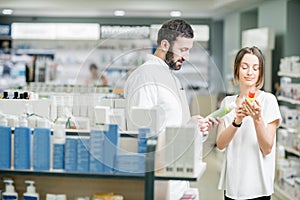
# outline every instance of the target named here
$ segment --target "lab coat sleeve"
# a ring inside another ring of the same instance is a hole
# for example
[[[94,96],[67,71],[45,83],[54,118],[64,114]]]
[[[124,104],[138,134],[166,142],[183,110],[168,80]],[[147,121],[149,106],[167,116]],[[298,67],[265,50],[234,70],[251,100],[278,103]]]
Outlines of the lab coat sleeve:
[[[141,77],[136,77],[128,82],[126,86],[126,96],[127,104],[128,108],[137,107],[147,108],[151,108],[156,105],[157,105],[157,87],[155,83],[150,81],[146,77],[140,76]]]

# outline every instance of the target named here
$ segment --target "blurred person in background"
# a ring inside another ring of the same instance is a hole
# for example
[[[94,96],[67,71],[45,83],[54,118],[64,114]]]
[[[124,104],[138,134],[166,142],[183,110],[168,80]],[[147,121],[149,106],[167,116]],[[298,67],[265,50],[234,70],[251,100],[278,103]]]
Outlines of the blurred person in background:
[[[91,64],[90,64],[89,68],[90,74],[86,79],[85,83],[87,84],[100,85],[106,86],[108,85],[108,81],[106,76],[103,74],[100,75],[98,70],[98,66],[94,63],[93,63]]]

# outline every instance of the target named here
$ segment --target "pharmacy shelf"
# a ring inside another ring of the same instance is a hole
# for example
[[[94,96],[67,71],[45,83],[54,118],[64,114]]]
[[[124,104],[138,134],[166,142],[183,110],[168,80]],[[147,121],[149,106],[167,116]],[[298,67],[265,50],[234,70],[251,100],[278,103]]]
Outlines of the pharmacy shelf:
[[[10,169],[4,170],[6,169],[0,169],[0,173],[3,175],[22,175],[41,176],[54,176],[63,177],[92,178],[111,179],[120,179],[139,180],[144,180],[144,174],[110,174],[90,173],[77,172],[51,171],[43,171],[23,170],[18,170]]]
[[[300,73],[296,73],[286,72],[282,72],[280,70],[277,74],[279,75],[277,76],[283,76],[295,78],[300,78]]]
[[[288,103],[300,105],[300,101],[298,100],[296,100],[289,98],[281,96],[279,96],[276,98],[280,101],[288,102]]]
[[[75,172],[53,171],[42,171],[24,170],[4,169],[0,169],[0,174],[3,175],[29,176],[45,177],[58,177],[91,178],[104,179],[127,180],[141,180],[144,184],[145,189],[144,192],[144,200],[154,200],[154,184],[155,180],[173,180],[194,181],[198,181],[204,173],[206,169],[206,163],[201,163],[199,167],[197,175],[194,177],[181,177],[159,176],[155,175],[155,170],[154,166],[155,154],[151,153],[147,153],[146,156],[146,168],[144,174],[105,174],[95,173],[85,172],[87,173],[79,172]],[[155,138],[148,140],[147,145],[147,152],[151,152],[155,152],[157,141]],[[132,132],[128,133],[126,132],[121,133],[126,136],[127,135],[131,136]],[[74,132],[76,133],[79,131],[77,130]],[[86,133],[87,131],[82,132]]]
[[[298,151],[290,147],[288,147],[284,146],[284,147],[286,151],[295,155],[299,157],[300,157],[300,151]]]
[[[292,196],[291,198],[289,194],[288,194],[276,184],[274,185],[275,191],[275,195],[278,199],[283,200],[292,200]]]
[[[299,157],[300,157],[300,151],[297,151],[297,150],[290,147],[288,147],[284,145],[282,145],[282,144],[278,142],[278,145],[280,145],[284,147],[285,151],[286,151]]]
[[[289,127],[288,125],[284,124],[280,124],[280,127],[285,129],[289,131],[290,132],[300,132],[295,128]]]
[[[165,176],[161,174],[156,174],[155,177],[156,180],[180,180],[193,181],[197,181],[201,178],[204,173],[206,169],[207,164],[203,162],[203,163],[200,164],[198,172],[196,176],[194,177],[187,177],[173,176],[175,177],[171,176]]]
[[[87,130],[73,129],[67,129],[65,130],[66,134],[66,135],[73,136],[89,136],[91,130]],[[122,138],[123,137],[130,137],[137,138],[138,134],[138,131],[121,131],[119,132]]]
[[[65,132],[67,136],[89,136],[91,130],[83,129],[65,129]],[[138,131],[121,131],[119,132],[121,137],[126,137],[137,138],[138,136]],[[12,133],[14,133],[14,129],[16,128],[12,127],[11,126]],[[51,134],[53,134],[53,130],[51,128]],[[32,127],[32,131],[34,130]]]
[[[145,174],[108,174],[84,172],[76,172],[54,171],[44,171],[24,170],[4,169],[0,169],[0,173],[3,175],[21,175],[42,176],[49,176],[68,177],[87,178],[91,178],[112,179],[120,179],[139,180],[144,180],[145,178]],[[200,167],[199,168],[199,173],[194,177],[178,177],[159,175],[155,175],[155,180],[176,180],[193,181],[197,181],[201,178],[204,173],[206,169],[206,163],[202,163]]]

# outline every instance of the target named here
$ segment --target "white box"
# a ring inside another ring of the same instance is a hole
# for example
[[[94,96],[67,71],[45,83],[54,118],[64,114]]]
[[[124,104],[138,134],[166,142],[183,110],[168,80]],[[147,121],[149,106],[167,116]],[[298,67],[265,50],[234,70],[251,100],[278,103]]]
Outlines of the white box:
[[[139,127],[140,128],[144,127],[152,129],[151,130],[151,134],[155,135],[161,133],[163,130],[165,121],[162,117],[165,115],[162,115],[160,110],[158,107],[148,108],[133,107],[128,111],[127,116],[127,129],[130,131],[137,131]]]
[[[122,131],[126,131],[126,127],[125,114],[125,110],[123,109],[111,109],[111,111],[109,115],[109,120],[111,124],[118,124],[120,130]]]
[[[179,127],[166,127],[165,135],[159,135],[158,145],[160,150],[162,151],[162,156],[161,154],[160,159],[164,159],[162,162],[163,169],[162,171],[163,175],[167,176],[182,177],[196,177],[200,171],[200,167],[202,166],[202,135],[199,130],[197,123]]]
[[[108,106],[96,106],[94,107],[95,117],[95,122],[94,120],[95,124],[92,126],[99,124],[108,124],[110,123],[109,119],[110,109]]]

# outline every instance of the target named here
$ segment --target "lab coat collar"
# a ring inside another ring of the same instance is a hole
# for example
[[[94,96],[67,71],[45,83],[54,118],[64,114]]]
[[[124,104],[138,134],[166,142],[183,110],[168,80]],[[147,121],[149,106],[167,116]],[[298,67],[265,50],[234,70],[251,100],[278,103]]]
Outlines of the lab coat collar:
[[[165,61],[158,57],[152,54],[148,54],[147,57],[147,61],[157,65],[163,66],[165,70],[166,69],[170,71],[173,71],[171,70],[170,70],[169,66],[165,63]]]

